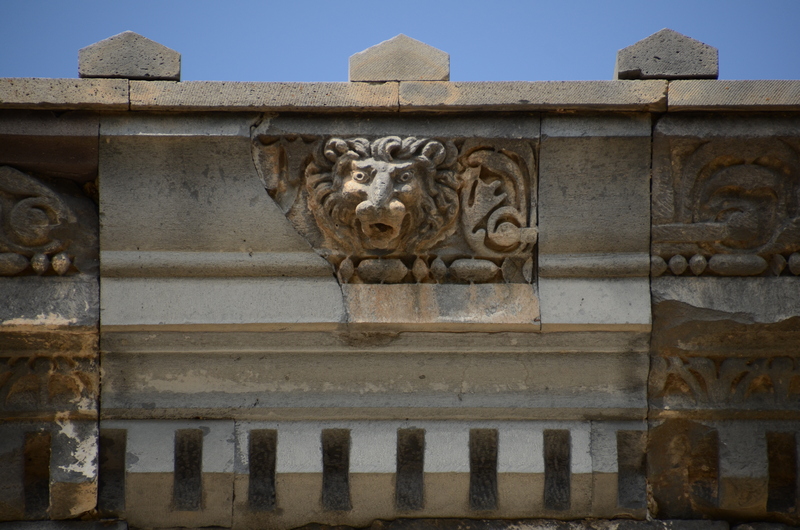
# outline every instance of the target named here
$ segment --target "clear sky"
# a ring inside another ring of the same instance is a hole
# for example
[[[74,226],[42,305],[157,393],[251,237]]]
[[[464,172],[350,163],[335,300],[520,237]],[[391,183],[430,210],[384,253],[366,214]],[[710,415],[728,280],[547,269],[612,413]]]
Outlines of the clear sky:
[[[402,1],[210,0],[0,0],[0,77],[77,77],[77,55],[80,48],[129,29],[182,53],[182,80],[271,81],[347,81],[348,56],[402,33],[450,53],[452,81],[547,80],[611,80],[617,51],[665,27],[719,48],[721,79],[800,79],[800,0],[527,0]]]

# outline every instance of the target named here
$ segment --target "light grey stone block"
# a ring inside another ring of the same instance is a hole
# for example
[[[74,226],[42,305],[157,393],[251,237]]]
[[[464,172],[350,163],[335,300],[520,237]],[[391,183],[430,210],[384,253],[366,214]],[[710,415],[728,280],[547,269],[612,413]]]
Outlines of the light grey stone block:
[[[195,128],[194,136],[169,136],[109,137],[101,141],[100,166],[100,209],[103,223],[100,235],[103,250],[146,251],[269,252],[311,252],[310,247],[292,227],[278,207],[269,197],[252,163],[249,137],[231,136],[216,137],[203,135]],[[238,119],[230,127],[239,127]]]
[[[212,329],[220,326],[230,328],[278,329],[292,327],[307,329],[318,327],[331,329],[344,321],[345,316],[340,287],[332,275],[329,279],[317,278],[300,279],[278,278],[103,278],[101,282],[101,324],[104,329],[112,330],[116,328],[147,329],[163,327],[167,329]]]
[[[131,81],[131,110],[187,110],[226,111],[302,111],[306,110],[327,111],[346,111],[363,110],[396,112],[398,108],[398,83],[390,82],[378,84],[326,83],[259,83],[237,82],[157,82]]]
[[[371,82],[394,81],[448,81],[450,76],[449,54],[403,34],[399,34],[395,37],[353,55],[349,58],[349,79],[352,83],[356,81]]]
[[[614,79],[716,79],[719,74],[717,49],[701,42],[669,29],[665,28],[642,40],[618,51],[615,68]]]
[[[128,525],[126,521],[51,521],[26,521],[0,522],[0,530],[128,530]]]
[[[544,116],[542,123],[542,136],[539,159],[539,256],[551,254],[622,253],[649,253],[650,231],[650,187],[651,141],[649,135],[649,117],[631,115],[627,116],[581,118],[554,116]],[[605,130],[609,135],[595,135]]]
[[[165,80],[180,80],[181,58],[179,53],[132,31],[125,31],[79,50],[79,77],[84,78],[115,78]]]
[[[128,96],[128,81],[120,79],[54,79],[32,78],[0,78],[0,109],[47,109],[70,110],[82,109],[115,110],[127,110],[129,105]]]
[[[800,80],[688,80],[670,82],[668,102],[668,111],[795,111],[800,109]]]
[[[441,111],[491,111],[585,110],[651,111],[661,112],[666,110],[666,81],[653,80],[645,81],[510,82],[400,82],[400,111],[434,110]]]
[[[597,330],[601,329],[616,330],[648,331],[651,324],[649,278],[611,278],[597,279],[575,278],[540,278],[539,283],[542,317],[542,331]]]

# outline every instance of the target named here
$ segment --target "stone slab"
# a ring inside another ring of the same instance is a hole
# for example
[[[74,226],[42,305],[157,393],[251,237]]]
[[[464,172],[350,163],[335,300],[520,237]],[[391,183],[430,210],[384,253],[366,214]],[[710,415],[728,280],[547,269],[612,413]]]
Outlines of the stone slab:
[[[800,110],[800,80],[687,80],[670,82],[669,88],[668,111],[672,112],[685,111],[793,111]]]
[[[792,114],[744,114],[730,113],[698,114],[675,114],[662,115],[656,123],[654,129],[654,142],[673,137],[706,139],[727,138],[759,138],[770,139],[776,137],[795,137],[800,136],[800,118]]]
[[[620,50],[617,54],[614,75],[614,79],[715,79],[719,76],[718,57],[718,49],[669,29],[665,28],[634,44]]]
[[[398,519],[393,521],[376,521],[370,526],[370,530],[728,530],[729,524],[725,521],[699,520],[655,520],[641,521],[626,519],[593,519],[566,521],[562,520],[530,519],[511,520],[481,519]],[[318,530],[328,530],[324,526]]]
[[[646,117],[611,117],[606,124],[606,117],[583,118],[548,116],[542,122],[542,137],[539,158],[539,256],[552,254],[621,253],[649,253],[650,233],[650,184],[651,142]],[[610,136],[583,136],[601,128],[607,130]],[[623,127],[629,130],[624,136],[616,136]],[[643,136],[629,136],[635,132]]]
[[[275,203],[270,199],[257,174],[251,158],[249,137],[233,136],[213,137],[200,135],[199,130],[242,127],[238,118],[227,124],[215,120],[213,126],[200,124],[192,127],[198,136],[159,136],[156,130],[153,136],[133,137],[111,136],[101,141],[100,160],[100,209],[103,223],[100,235],[103,251],[135,251],[280,252],[311,252],[309,245],[293,228]],[[124,127],[117,122],[115,127]]]
[[[0,300],[4,300],[0,307],[0,330],[29,329],[59,329],[89,327],[97,326],[99,315],[99,288],[97,278],[92,276],[77,275],[65,277],[47,277],[29,276],[0,278]]]
[[[198,330],[219,328],[238,329],[334,328],[345,320],[345,315],[340,287],[332,276],[328,279],[250,278],[103,278],[101,282],[101,325],[103,330],[126,329]]]
[[[60,79],[38,78],[0,78],[0,109],[54,109],[65,110],[86,109],[109,110],[129,110],[128,94],[128,81],[123,79]]]
[[[349,78],[350,82],[417,81],[448,81],[450,76],[449,54],[403,34],[399,34],[395,37],[353,55],[349,58]]]
[[[501,110],[527,111],[548,110],[593,110],[646,111],[661,112],[666,110],[666,82],[657,80],[647,81],[586,81],[550,82],[400,82],[400,111],[444,110],[478,110],[482,111]]]
[[[535,331],[539,329],[539,304],[533,287],[528,284],[474,284],[466,285],[444,284],[406,284],[394,285],[372,284],[346,284],[341,287],[350,326],[377,327],[382,330],[393,329],[434,329],[446,331],[458,329],[502,331],[513,330],[526,330]]]
[[[542,332],[609,329],[607,330],[649,331],[651,324],[650,311],[649,278],[610,278],[598,279],[576,278],[539,278],[539,290],[542,312]]]
[[[99,116],[93,113],[79,111],[57,114],[51,111],[13,110],[1,110],[0,115],[0,165],[10,165],[20,170],[50,176],[67,178],[81,182],[94,180],[97,174],[98,152]]]
[[[164,137],[234,137],[249,138],[251,128],[263,118],[260,114],[253,112],[230,112],[224,113],[202,112],[193,112],[164,114],[144,112],[140,113],[103,113],[101,121],[101,136],[106,137],[158,137],[164,139]]]
[[[131,110],[146,110],[263,111],[344,111],[354,111],[361,110],[394,112],[398,110],[398,84],[393,82],[380,84],[342,83],[264,83],[199,81],[177,83],[173,82],[131,81]]]
[[[125,31],[79,50],[78,70],[80,78],[115,78],[161,80],[180,80],[181,58],[179,53],[150,39],[131,31]]]
[[[421,347],[415,351],[330,351],[303,352],[286,345],[279,351],[268,353],[248,349],[224,347],[215,352],[202,353],[189,349],[184,352],[123,353],[112,350],[113,345],[103,342],[103,418],[232,417],[239,419],[327,420],[336,419],[538,419],[591,418],[644,419],[648,353],[627,351],[601,354],[594,352],[508,353],[488,348],[482,353],[437,352]]]

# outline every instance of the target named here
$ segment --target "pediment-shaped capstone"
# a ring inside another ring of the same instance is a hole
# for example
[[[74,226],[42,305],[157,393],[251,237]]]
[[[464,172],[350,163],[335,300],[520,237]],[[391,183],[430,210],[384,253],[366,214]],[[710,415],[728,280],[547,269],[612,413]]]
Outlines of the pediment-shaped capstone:
[[[669,29],[665,28],[630,46],[618,51],[615,68],[614,79],[717,79],[719,74],[718,61],[718,49]]]
[[[449,62],[449,54],[403,34],[392,38],[351,56],[349,62],[349,80],[365,82],[405,81],[448,81],[450,73]]]
[[[134,32],[126,31],[79,50],[79,76],[83,78],[120,78],[150,80],[180,80],[181,56],[178,52]]]

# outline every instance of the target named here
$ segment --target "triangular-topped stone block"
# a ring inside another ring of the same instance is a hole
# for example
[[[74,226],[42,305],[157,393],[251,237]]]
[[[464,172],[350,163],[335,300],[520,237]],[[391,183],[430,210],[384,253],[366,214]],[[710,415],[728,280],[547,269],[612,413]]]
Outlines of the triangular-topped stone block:
[[[405,35],[401,34],[393,38],[371,47],[350,57],[349,66],[349,80],[367,82],[404,81],[449,81],[450,70],[449,65],[449,54]]]
[[[642,40],[618,51],[615,69],[614,79],[717,79],[719,74],[718,63],[718,49],[669,29],[665,28]]]
[[[83,78],[119,78],[149,80],[180,80],[181,58],[180,53],[131,31],[126,31],[79,50],[79,76]]]

